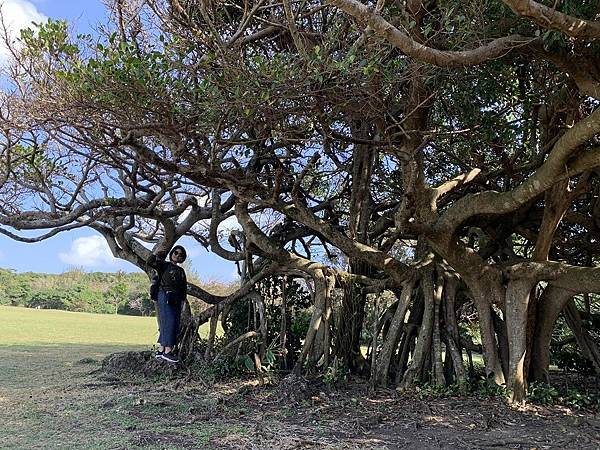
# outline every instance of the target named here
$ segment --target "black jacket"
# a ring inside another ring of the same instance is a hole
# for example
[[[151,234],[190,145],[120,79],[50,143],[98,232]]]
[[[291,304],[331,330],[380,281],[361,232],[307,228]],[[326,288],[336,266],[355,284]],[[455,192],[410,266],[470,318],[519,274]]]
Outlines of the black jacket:
[[[160,259],[156,255],[151,254],[147,261],[147,265],[157,271],[159,277],[160,287],[166,292],[175,292],[181,300],[185,299],[187,291],[187,279],[184,269],[170,262]]]

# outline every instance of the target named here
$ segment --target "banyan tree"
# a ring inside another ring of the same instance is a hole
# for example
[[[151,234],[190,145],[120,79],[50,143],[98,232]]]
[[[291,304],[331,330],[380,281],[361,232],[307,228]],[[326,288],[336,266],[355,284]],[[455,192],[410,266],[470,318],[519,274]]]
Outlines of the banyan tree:
[[[65,23],[52,21],[22,32],[9,69],[1,103],[0,232],[16,240],[37,241],[76,227],[90,227],[104,235],[114,254],[146,270],[147,242],[165,250],[185,235],[240,267],[241,289],[227,297],[218,297],[190,284],[188,292],[215,306],[187,318],[181,351],[192,356],[198,327],[210,320],[212,325],[236,304],[250,304],[258,320],[233,342],[260,336],[256,362],[259,366],[272,327],[281,331],[276,338],[285,347],[286,289],[300,286],[311,296],[311,319],[299,352],[288,368],[297,373],[339,367],[371,379],[374,384],[406,388],[424,379],[437,384],[466,382],[465,353],[481,352],[488,382],[505,385],[513,401],[523,402],[530,380],[548,380],[552,333],[561,311],[583,354],[600,372],[600,351],[578,305],[597,303],[600,290],[599,246],[600,84],[598,1],[535,2],[502,0],[361,2],[354,0],[216,2],[173,0],[119,1],[112,4],[112,22],[103,36],[75,36]],[[270,278],[282,281],[277,300],[279,323],[267,322],[258,284]],[[467,310],[475,313],[477,328],[474,340],[463,333]],[[224,234],[221,223],[235,217],[239,230]],[[36,238],[22,230],[41,230]]]

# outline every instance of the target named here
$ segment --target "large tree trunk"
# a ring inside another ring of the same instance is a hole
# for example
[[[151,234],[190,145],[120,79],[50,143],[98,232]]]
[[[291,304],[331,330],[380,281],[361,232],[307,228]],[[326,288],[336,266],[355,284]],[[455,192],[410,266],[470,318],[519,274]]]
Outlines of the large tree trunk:
[[[473,300],[478,312],[483,351],[483,357],[485,366],[486,376],[489,380],[499,385],[505,384],[505,379],[498,351],[498,347],[496,339],[492,316],[491,305],[493,299],[503,296],[504,290],[501,286],[493,286],[489,280],[481,279],[474,281],[466,280],[473,296]]]
[[[445,333],[444,332],[446,346],[447,376],[450,382],[453,372],[456,376],[456,380],[460,385],[464,385],[466,381],[466,377],[460,344],[460,338],[456,315],[456,297],[458,282],[455,276],[446,274],[446,280],[443,299],[444,299]]]
[[[528,307],[531,291],[536,282],[529,279],[523,278],[510,281],[506,293],[506,318],[507,332],[509,347],[509,369],[507,387],[510,401],[514,403],[523,403],[525,400],[527,387],[524,366],[526,351],[526,337],[527,315]]]
[[[566,303],[575,294],[568,291],[548,286],[536,303],[531,304],[527,329],[530,342],[528,347],[531,353],[528,358],[526,369],[531,379],[548,382],[548,371],[552,330],[560,312]],[[531,260],[538,261],[547,261],[556,230],[564,215],[576,195],[575,191],[569,188],[569,177],[556,183],[545,194],[545,203],[543,216]],[[585,182],[585,176],[581,181]]]
[[[497,338],[498,343],[499,355],[503,371],[505,378],[508,378],[509,368],[509,348],[507,332],[506,315],[505,311],[503,312],[504,318],[503,320],[493,309],[492,312],[492,318]]]
[[[381,351],[376,363],[377,367],[374,376],[374,384],[385,386],[387,385],[390,363],[397,348],[403,326],[404,326],[405,317],[412,297],[412,293],[415,282],[414,280],[410,280],[403,286],[397,307],[384,340]]]
[[[342,306],[336,332],[336,357],[353,373],[361,373],[365,370],[366,362],[360,350],[360,338],[365,317],[366,295],[357,284],[349,282],[343,292]],[[373,166],[377,153],[375,147],[368,145],[354,145],[352,160],[352,181],[349,204],[348,227],[349,236],[354,240],[367,245],[369,239],[368,235],[369,223],[371,216],[371,205],[370,190]],[[353,136],[359,139],[378,139],[377,135],[373,136],[371,122],[353,119],[351,126]],[[349,262],[349,271],[354,274],[370,276],[371,268],[366,264],[351,258]]]
[[[529,372],[529,378],[534,381],[549,382],[549,376],[548,371],[550,359],[550,347],[553,329],[557,319],[560,313],[569,300],[573,297],[574,292],[548,285],[540,298],[536,312],[536,319],[535,328]]]
[[[344,287],[342,297],[342,303],[336,326],[336,341],[335,353],[338,360],[342,362],[343,366],[348,369],[353,373],[361,373],[365,367],[365,360],[360,348],[360,338],[364,321],[365,313],[366,295],[361,287],[353,281],[348,281]],[[365,270],[360,270],[360,265],[351,268],[351,272],[357,274],[365,274]]]
[[[331,274],[327,273],[320,269],[313,271],[313,279],[315,284],[313,312],[307,333],[301,353],[294,367],[293,371],[296,375],[300,375],[304,363],[309,354],[311,354],[315,339],[323,321],[328,322],[330,311],[327,307],[330,303],[329,299],[335,284],[335,279]]]
[[[432,248],[448,262],[455,271],[461,276],[469,290],[479,316],[479,324],[483,350],[483,356],[487,380],[501,386],[506,382],[499,356],[491,309],[492,304],[503,305],[505,297],[505,289],[502,283],[502,273],[496,268],[489,266],[477,253],[466,248],[453,236],[454,228],[449,228],[434,229],[435,233],[428,234],[427,239]]]
[[[412,359],[408,369],[404,375],[400,386],[403,388],[411,387],[418,378],[421,377],[424,365],[428,356],[431,351],[434,313],[434,293],[433,270],[430,268],[425,270],[421,277],[421,288],[423,295],[424,310],[423,317]]]
[[[598,347],[583,325],[580,313],[574,301],[570,300],[567,304],[564,310],[565,319],[569,327],[572,331],[581,350],[584,356],[592,363],[597,374],[600,375],[600,351]]]
[[[444,375],[442,357],[442,344],[440,326],[440,314],[442,295],[444,287],[444,278],[440,275],[438,275],[434,292],[434,309],[432,345],[432,369],[433,380],[436,385],[445,385],[446,381]]]

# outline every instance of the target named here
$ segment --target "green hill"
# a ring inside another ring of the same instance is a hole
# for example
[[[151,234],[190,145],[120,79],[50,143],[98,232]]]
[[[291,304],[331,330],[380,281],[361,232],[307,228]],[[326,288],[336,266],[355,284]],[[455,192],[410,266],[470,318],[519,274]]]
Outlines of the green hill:
[[[78,312],[148,316],[154,316],[154,303],[149,297],[149,280],[145,273],[124,273],[86,272],[79,270],[71,270],[62,274],[28,273],[18,273],[9,269],[0,269],[0,305],[11,306],[18,306],[37,309],[51,309]],[[192,269],[187,268],[188,280],[200,285],[207,290],[216,294],[225,294],[231,291],[232,287],[215,282],[202,283]]]
[[[107,273],[97,272],[89,273],[78,270],[72,270],[62,274],[24,273],[19,273],[6,269],[0,269],[0,305],[21,306],[39,309],[54,309],[78,312],[103,313],[115,313],[146,316],[153,314],[154,306],[148,295],[149,278],[143,273]]]

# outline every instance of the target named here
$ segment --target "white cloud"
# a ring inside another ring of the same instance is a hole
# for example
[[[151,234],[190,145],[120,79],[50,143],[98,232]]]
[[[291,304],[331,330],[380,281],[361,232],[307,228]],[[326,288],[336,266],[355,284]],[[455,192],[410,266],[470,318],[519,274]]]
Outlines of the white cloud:
[[[8,31],[10,39],[14,41],[19,35],[20,30],[31,26],[33,22],[39,23],[46,21],[47,17],[37,10],[36,6],[29,1],[25,0],[0,0],[0,7],[2,14],[4,24]],[[4,43],[3,35],[0,41],[0,65],[4,65],[10,56],[9,52]]]
[[[104,238],[100,236],[90,236],[86,237],[81,237],[74,240],[68,253],[60,253],[59,258],[63,263],[79,267],[100,267],[113,266],[117,265],[120,261],[112,255],[108,245]]]

